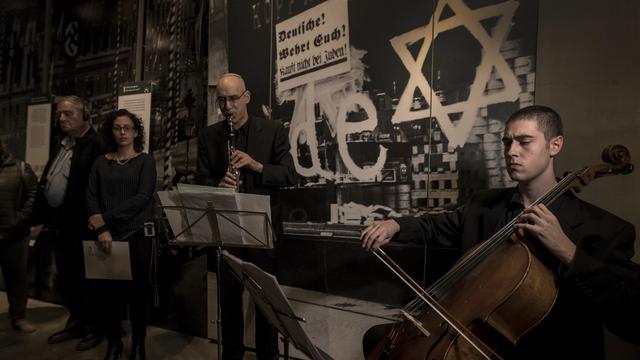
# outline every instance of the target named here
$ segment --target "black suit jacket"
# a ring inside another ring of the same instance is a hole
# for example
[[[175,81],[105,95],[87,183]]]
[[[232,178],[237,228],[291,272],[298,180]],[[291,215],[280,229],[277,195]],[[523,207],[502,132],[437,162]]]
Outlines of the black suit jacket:
[[[640,317],[640,267],[631,260],[634,254],[635,229],[631,224],[599,208],[581,200],[571,193],[566,193],[550,206],[568,237],[576,244],[577,248],[573,262],[567,268],[556,261],[556,271],[559,290],[558,298],[550,314],[535,328],[520,339],[511,358],[518,359],[568,358],[583,359],[604,359],[603,324],[610,330],[631,343],[640,344],[640,332],[637,327]],[[435,216],[397,219],[402,229],[393,240],[424,242],[458,248],[462,253],[479,242],[487,239],[497,231],[507,212],[507,206],[516,189],[498,189],[480,192],[461,208]],[[550,353],[551,349],[557,349],[554,353]]]
[[[290,186],[294,185],[296,177],[288,139],[288,134],[280,122],[267,120],[255,117],[251,117],[248,121],[250,122],[247,148],[246,153],[264,166],[262,174],[246,169],[240,169],[248,192],[258,194],[268,194],[274,189],[284,186]],[[203,185],[216,186],[225,175],[228,165],[227,142],[228,137],[226,123],[222,121],[209,126],[200,134],[198,142],[198,156],[196,176],[196,182]]]
[[[90,128],[85,135],[77,139],[73,150],[66,192],[63,203],[59,208],[53,208],[49,206],[44,195],[44,189],[48,181],[47,175],[52,164],[61,148],[61,143],[57,144],[44,169],[37,191],[34,210],[34,223],[52,226],[59,230],[62,230],[76,238],[88,238],[91,234],[87,228],[88,212],[86,204],[86,191],[90,172],[95,159],[100,155],[105,153],[105,147],[94,129]]]
[[[280,203],[274,191],[281,187],[295,185],[296,175],[290,150],[287,131],[280,122],[268,120],[256,117],[250,117],[247,148],[246,153],[263,165],[263,172],[259,173],[246,169],[241,169],[244,186],[247,193],[270,195],[272,211],[272,220],[277,233],[280,226]],[[203,185],[217,186],[226,173],[228,166],[227,141],[228,137],[226,122],[222,121],[209,126],[200,133],[198,141],[198,157],[196,175],[196,182]]]

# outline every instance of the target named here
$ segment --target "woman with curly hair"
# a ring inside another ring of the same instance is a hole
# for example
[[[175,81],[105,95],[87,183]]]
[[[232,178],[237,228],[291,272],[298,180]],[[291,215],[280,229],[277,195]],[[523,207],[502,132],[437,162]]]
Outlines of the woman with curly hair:
[[[111,255],[112,241],[127,241],[129,245],[133,281],[129,282],[106,280],[99,280],[99,292],[105,292],[98,310],[103,316],[102,320],[108,342],[108,347],[105,359],[121,359],[123,350],[122,333],[120,320],[121,296],[125,297],[129,305],[131,322],[132,344],[130,359],[145,359],[145,345],[146,325],[148,320],[151,289],[151,271],[153,251],[153,238],[145,236],[143,228],[145,223],[153,220],[153,197],[156,185],[156,172],[155,161],[152,155],[142,152],[144,145],[144,130],[140,119],[127,110],[121,109],[107,116],[101,128],[101,134],[109,152],[95,161],[89,179],[87,194],[87,203],[89,210],[89,222],[88,227],[96,232],[100,248],[108,255]]]

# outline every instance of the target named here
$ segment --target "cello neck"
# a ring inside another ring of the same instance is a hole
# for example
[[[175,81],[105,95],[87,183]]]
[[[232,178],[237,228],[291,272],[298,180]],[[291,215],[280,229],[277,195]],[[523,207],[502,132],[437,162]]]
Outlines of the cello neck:
[[[436,298],[440,298],[446,294],[451,287],[457,283],[457,281],[467,275],[475,266],[481,262],[497,248],[510,239],[514,234],[514,226],[517,222],[520,216],[524,213],[525,209],[507,223],[492,236],[472,250],[465,259],[459,262],[428,289],[429,293]],[[529,209],[539,204],[550,205],[563,194],[572,187],[577,178],[585,170],[583,169],[568,174],[563,178],[551,189],[534,201],[527,209]]]
[[[604,163],[588,166],[564,176],[557,184],[531,204],[527,209],[539,204],[550,205],[569,189],[578,192],[593,180],[600,177],[621,174],[626,175],[632,172],[634,167],[630,162],[630,154],[627,148],[622,145],[610,145],[603,150],[602,157]],[[458,280],[464,276],[506,241],[514,235],[514,226],[522,214],[521,212],[500,229],[490,238],[479,245],[449,271],[432,285],[427,291],[436,298],[442,297]]]

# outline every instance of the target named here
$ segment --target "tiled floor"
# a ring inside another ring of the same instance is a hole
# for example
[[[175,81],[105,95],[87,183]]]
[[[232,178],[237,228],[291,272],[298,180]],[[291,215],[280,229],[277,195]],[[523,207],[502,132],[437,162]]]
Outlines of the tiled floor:
[[[337,360],[359,360],[363,358],[361,354],[361,339],[365,331],[372,325],[388,322],[397,316],[397,310],[372,303],[294,288],[282,287],[297,316],[307,319],[301,326],[314,344]],[[0,360],[60,360],[64,359],[79,360],[103,359],[107,347],[104,342],[96,348],[85,352],[74,351],[75,341],[52,345],[47,344],[47,337],[62,328],[67,318],[66,310],[62,306],[35,300],[29,300],[28,317],[39,329],[33,334],[21,334],[13,331],[7,318],[8,305],[5,294],[0,291]],[[217,360],[217,345],[208,339],[178,333],[157,327],[149,327],[147,339],[147,353],[149,359],[194,360]],[[613,337],[608,344],[610,353],[606,359],[626,360],[637,359],[638,348],[625,344]],[[291,359],[307,359],[300,351],[291,346]],[[247,331],[246,345],[253,345],[252,331]],[[125,338],[125,353],[127,356],[130,343],[129,338]],[[246,359],[255,359],[254,353],[247,352]],[[215,338],[215,321],[209,332]],[[250,328],[253,324],[247,320],[246,328]],[[209,310],[215,314],[215,308]]]
[[[284,287],[284,291],[297,315],[307,320],[302,326],[312,342],[337,360],[362,359],[361,350],[361,339],[364,331],[374,324],[386,322],[396,314],[396,310],[386,308],[382,305],[293,288]],[[21,334],[12,330],[6,316],[8,307],[5,293],[0,293],[0,359],[38,360],[79,359],[102,359],[106,350],[106,342],[96,348],[85,352],[74,351],[75,341],[52,345],[47,344],[48,336],[62,328],[68,315],[62,306],[29,299],[28,317],[39,329],[33,334]],[[205,359],[210,360],[218,358],[216,344],[207,339],[186,335],[155,327],[149,327],[147,338],[147,353],[149,359],[185,359],[194,360]],[[291,358],[305,358],[298,350],[291,347]],[[128,354],[130,342],[128,337],[125,341],[125,354]],[[250,346],[253,340],[249,334],[246,343]],[[254,359],[254,354],[247,353],[246,359]]]
[[[67,318],[66,309],[57,305],[29,299],[28,319],[32,321],[39,329],[33,334],[22,334],[12,330],[9,322],[6,318],[8,306],[5,295],[3,292],[0,296],[0,336],[0,359],[17,359],[22,360],[37,359],[48,360],[75,359],[80,360],[103,359],[106,349],[106,341],[96,348],[82,352],[77,352],[74,348],[76,343],[74,340],[54,345],[47,344],[47,337],[62,328]],[[207,339],[198,338],[169,331],[159,328],[152,327],[148,329],[147,350],[149,359],[205,359],[210,360],[216,358],[216,346]],[[125,339],[125,353],[128,355],[129,339]]]

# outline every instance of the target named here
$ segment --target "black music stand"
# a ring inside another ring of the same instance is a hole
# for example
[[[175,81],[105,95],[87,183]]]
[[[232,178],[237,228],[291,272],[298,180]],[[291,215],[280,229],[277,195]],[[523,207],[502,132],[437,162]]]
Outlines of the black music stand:
[[[302,328],[299,322],[306,320],[296,316],[290,304],[274,276],[262,270],[252,263],[243,261],[223,250],[222,257],[235,275],[250,293],[255,303],[270,322],[283,335],[282,339],[284,347],[284,359],[289,360],[289,343],[292,342],[296,348],[313,360],[333,360],[332,357],[313,344]]]
[[[177,245],[216,246],[217,307],[218,359],[221,359],[222,343],[221,272],[222,247],[243,247],[269,249],[273,248],[274,233],[270,218],[270,201],[268,196],[230,192],[208,187],[196,186],[190,186],[184,191],[163,191],[157,192],[157,197],[169,221],[174,237],[168,244]]]

